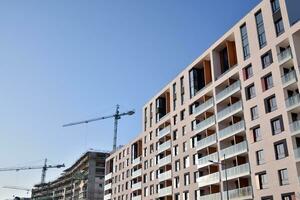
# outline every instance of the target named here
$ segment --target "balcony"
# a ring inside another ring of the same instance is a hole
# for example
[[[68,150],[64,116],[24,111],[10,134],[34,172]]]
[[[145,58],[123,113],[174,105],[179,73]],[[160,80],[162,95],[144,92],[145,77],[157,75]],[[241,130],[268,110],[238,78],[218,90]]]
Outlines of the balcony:
[[[220,200],[221,198],[221,194],[219,193],[213,193],[215,194],[206,195],[198,197],[197,200]]]
[[[239,101],[235,103],[228,107],[227,107],[224,109],[218,112],[217,117],[218,115],[218,121],[221,121],[234,114],[238,112],[242,111],[242,103],[243,102]]]
[[[200,177],[197,178],[198,187],[201,187],[209,185],[215,184],[219,182],[220,182],[220,173],[218,172],[211,174]]]
[[[169,196],[172,195],[172,186],[168,186],[170,187],[164,187],[166,188],[159,189],[159,197]]]
[[[245,125],[244,120],[241,121],[236,123],[219,131],[218,134],[219,139],[221,140],[232,136],[243,131],[245,131]]]
[[[133,191],[138,190],[140,190],[142,186],[141,182],[137,182],[139,183],[132,184],[131,190]]]
[[[210,108],[213,107],[214,103],[214,102],[213,98],[210,98],[210,99],[197,106],[193,111],[193,114],[198,115],[204,112]]]
[[[160,182],[163,181],[167,180],[172,178],[172,171],[170,170],[168,171],[167,171],[158,175],[158,178]]]
[[[246,153],[248,151],[247,147],[247,143],[248,142],[244,141],[242,142],[241,142],[237,144],[224,149],[220,151],[220,157],[221,155],[220,159],[223,160],[224,160],[224,159],[223,155],[225,155],[226,160],[227,159],[231,157],[236,156],[240,154]]]
[[[112,178],[112,173],[108,173],[110,174],[105,175],[105,180],[108,180]]]
[[[141,157],[139,157],[135,159],[132,161],[132,164],[133,166],[138,165],[141,163]]]
[[[158,153],[160,153],[166,150],[171,148],[171,140],[169,140],[163,143],[158,146]]]
[[[104,200],[111,200],[111,195],[112,197],[111,193],[109,194],[108,194],[104,196]]]
[[[202,121],[195,125],[194,129],[196,132],[200,132],[214,125],[215,125],[216,121],[215,122],[215,117],[214,115]]]
[[[291,110],[297,107],[298,106],[300,106],[300,94],[296,94],[296,95],[290,97],[285,100],[286,108],[289,110]]]
[[[108,183],[110,184],[106,184],[104,187],[104,191],[108,190],[112,188],[112,183]]]
[[[295,83],[297,81],[297,77],[295,71],[293,70],[291,71],[290,72],[286,74],[281,77],[282,81],[283,87],[286,87],[290,85],[291,84]]]
[[[200,150],[216,143],[217,142],[217,138],[216,134],[212,134],[214,135],[211,135],[198,141],[197,144],[197,150]]]
[[[132,179],[137,178],[135,177],[141,176],[142,172],[141,169],[139,169],[137,170],[132,172]]]
[[[171,128],[170,125],[164,128],[165,129],[160,130],[158,136],[159,134],[159,138],[160,138],[170,133],[171,132]]]
[[[141,195],[136,196],[132,197],[132,200],[141,200],[141,198],[142,200]]]
[[[216,99],[217,103],[218,103],[229,97],[235,93],[241,90],[241,85],[239,80],[237,81],[236,81],[220,92],[216,95]]]
[[[294,155],[297,162],[300,161],[300,147],[296,148],[298,149],[294,149]]]
[[[300,133],[300,120],[298,120],[293,122],[289,125],[290,127],[290,131],[292,135],[295,135]]]
[[[210,154],[204,157],[198,159],[197,164],[198,169],[209,165],[213,163],[209,162],[209,160],[216,161],[218,161],[218,152],[215,153],[211,154]]]
[[[169,155],[159,160],[158,161],[158,166],[160,167],[171,163],[171,155]]]
[[[231,200],[235,199],[236,200],[253,199],[252,192],[252,187],[250,186],[246,187],[240,188],[237,189],[231,190],[228,191],[229,195],[229,199]],[[227,196],[226,192],[223,192],[222,196],[223,196],[222,200],[228,200],[227,197]]]
[[[247,164],[243,164],[235,167],[229,168],[227,170],[227,178],[228,180],[233,179],[244,176],[250,175],[250,168],[249,163],[245,163]],[[226,179],[225,174],[225,170],[222,170],[222,180],[225,181]]]
[[[290,48],[287,48],[287,49],[283,51],[278,54],[278,59],[279,65],[283,65],[284,64],[293,58],[292,53]]]

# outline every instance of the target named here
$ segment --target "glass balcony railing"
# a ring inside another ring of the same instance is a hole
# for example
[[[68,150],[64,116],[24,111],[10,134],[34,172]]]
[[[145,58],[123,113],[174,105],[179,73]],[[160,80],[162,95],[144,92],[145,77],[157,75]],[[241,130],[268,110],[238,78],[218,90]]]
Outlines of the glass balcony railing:
[[[288,85],[293,83],[297,81],[297,77],[295,71],[294,70],[290,71],[290,72],[286,74],[281,77],[283,85],[285,86],[289,86]]]
[[[199,150],[209,146],[216,143],[217,141],[217,139],[216,134],[212,134],[214,135],[211,135],[198,141],[197,144],[197,150]]]
[[[140,164],[141,162],[141,157],[137,157],[139,158],[135,158],[132,162],[132,166],[133,164],[134,166]]]
[[[248,163],[240,165],[230,168],[227,169],[227,178],[228,180],[236,178],[247,175],[251,174],[250,173],[250,167]],[[225,181],[226,179],[225,174],[225,170],[222,170],[222,180]]]
[[[159,137],[162,137],[170,133],[171,132],[171,128],[170,125],[168,126],[163,129],[159,131]]]
[[[296,149],[294,149],[294,153],[295,157],[297,160],[300,159],[300,147]]]
[[[139,183],[132,184],[131,190],[133,191],[141,189],[142,185],[141,182],[137,182]]]
[[[104,200],[111,200],[112,195],[110,194],[112,193],[108,194],[104,196]]]
[[[293,122],[288,126],[290,126],[290,130],[291,134],[296,134],[300,132],[300,120],[298,120]]]
[[[237,189],[231,190],[228,191],[229,195],[229,199],[227,199],[227,193],[226,191],[222,193],[223,198],[221,199],[225,200],[242,199],[253,199],[252,196],[252,187],[250,186],[246,187],[240,188]]]
[[[132,172],[132,178],[134,178],[140,176],[141,176],[141,169],[139,169],[137,170]]]
[[[210,127],[211,126],[212,126],[216,123],[214,114],[213,116],[210,117],[202,121],[195,125],[195,129],[194,130],[198,132],[200,132]]]
[[[197,200],[220,200],[221,198],[221,194],[219,193],[213,193],[215,194],[206,195],[198,197]]]
[[[239,80],[236,81],[220,92],[216,95],[216,101],[219,102],[230,96],[238,91],[242,90],[241,89],[241,85]]]
[[[278,61],[280,65],[288,61],[293,58],[291,49],[289,48],[286,49],[278,54]]]
[[[217,183],[220,181],[220,173],[218,172],[215,173],[203,176],[197,178],[198,187],[201,187]]]
[[[247,152],[247,143],[248,142],[244,141],[242,142],[241,142],[237,144],[224,149],[220,151],[220,157],[221,155],[220,159],[223,160],[224,160],[224,157],[223,156],[224,154],[226,159],[240,154],[243,153]]]
[[[169,155],[165,157],[159,160],[158,159],[158,163],[159,167],[166,165],[170,163],[171,163],[171,155]]]
[[[141,195],[136,196],[132,197],[132,200],[141,200],[141,198],[142,200]]]
[[[158,148],[159,153],[164,151],[170,148],[171,148],[171,140],[169,140],[159,145]]]
[[[108,173],[110,174],[105,175],[105,180],[108,180],[112,178],[112,173]]]
[[[172,195],[172,186],[168,186],[170,187],[167,187],[159,189],[159,197],[169,196]]]
[[[200,114],[202,113],[213,106],[214,104],[213,98],[210,98],[210,99],[197,106],[195,109],[194,107],[193,114]]]
[[[108,183],[110,184],[106,184],[104,187],[104,191],[108,190],[112,188],[112,183]]]
[[[289,109],[293,108],[294,107],[299,105],[300,103],[300,94],[296,94],[296,95],[290,97],[285,100],[286,107]]]
[[[244,120],[241,121],[236,123],[219,131],[218,134],[219,139],[223,139],[234,135],[240,132],[245,131],[245,125]]]
[[[216,152],[217,153],[210,154],[201,158],[198,159],[197,163],[197,167],[199,168],[207,166],[213,163],[210,162],[210,160],[215,161],[217,162],[218,160],[218,153]]]
[[[164,181],[172,178],[172,171],[170,170],[168,171],[167,171],[158,175],[159,182],[160,181]]]
[[[224,110],[219,111],[217,115],[218,117],[218,121],[220,121],[232,115],[240,110],[242,110],[242,103],[243,102],[239,101],[235,103],[230,106],[223,109]]]

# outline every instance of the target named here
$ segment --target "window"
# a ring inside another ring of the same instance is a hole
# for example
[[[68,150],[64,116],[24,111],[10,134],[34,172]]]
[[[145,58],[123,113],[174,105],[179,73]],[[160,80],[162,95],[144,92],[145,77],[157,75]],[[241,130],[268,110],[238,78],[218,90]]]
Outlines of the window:
[[[252,129],[253,134],[254,142],[257,142],[263,139],[262,138],[260,127],[259,126]]]
[[[271,123],[272,133],[274,135],[281,133],[283,131],[284,131],[282,116],[278,116],[278,117],[271,119]]]
[[[187,191],[183,192],[183,200],[189,200],[189,193],[190,192]]]
[[[180,200],[180,194],[178,193],[176,194],[175,195],[175,200]]]
[[[183,126],[182,129],[182,136],[184,136],[186,132],[186,126]]]
[[[243,50],[244,60],[248,59],[250,56],[250,52],[248,39],[247,30],[246,24],[245,24],[241,26],[240,29],[242,42]]]
[[[278,19],[280,20],[275,21],[275,25],[276,35],[278,36],[282,34],[283,32],[284,34],[284,27],[282,18]]]
[[[184,175],[184,185],[186,186],[190,184],[190,175],[191,174],[187,173],[185,174]]]
[[[190,156],[188,156],[184,158],[184,168],[186,168],[190,166],[189,157]]]
[[[147,108],[145,108],[144,113],[144,131],[146,131],[147,125]]]
[[[251,113],[251,120],[254,120],[258,118],[259,116],[258,112],[258,108],[259,107],[255,106],[250,109]]]
[[[187,142],[183,142],[183,152],[186,152],[187,150],[187,145],[188,147]]]
[[[267,52],[261,56],[261,60],[263,69],[267,67],[273,63],[272,51],[271,50]]]
[[[294,193],[287,193],[289,194],[284,194],[280,195],[283,197],[280,199],[285,200],[292,200],[296,198]]]
[[[288,175],[288,173],[287,169],[282,169],[278,171],[280,185],[283,186],[281,185],[285,185],[289,184]]]
[[[245,80],[246,80],[253,76],[253,69],[251,64],[247,66],[243,69],[244,79]]]
[[[177,156],[179,152],[179,146],[177,145],[173,147],[173,152],[174,156]]]
[[[175,170],[176,172],[180,170],[180,160],[176,160],[178,161],[175,161]]]
[[[257,164],[260,165],[265,163],[265,159],[264,152],[263,150],[260,150],[256,152]]]
[[[180,120],[184,120],[185,118],[185,110],[182,110],[180,113]]]
[[[176,125],[177,123],[177,115],[173,116],[173,124]]]
[[[175,188],[179,188],[180,186],[179,177],[180,176],[174,178],[174,184]]]
[[[277,160],[282,159],[288,156],[288,154],[286,142],[285,140],[281,141],[280,141],[274,144],[275,152],[275,156]]]
[[[267,75],[262,78],[262,90],[265,91],[273,87],[273,80],[272,75],[271,73]]]
[[[266,38],[264,25],[262,13],[261,11],[260,11],[256,13],[255,16],[257,31],[259,44],[260,48],[263,48],[267,43]]]
[[[273,95],[269,97],[264,100],[265,105],[265,109],[266,113],[269,113],[275,111],[277,108],[276,98],[275,95]]]
[[[248,100],[254,98],[256,95],[255,88],[254,84],[252,84],[248,86],[245,88],[246,92],[245,90],[246,94],[246,99]]]
[[[264,196],[266,197],[262,197],[261,200],[273,200],[273,196]]]
[[[181,105],[183,105],[184,101],[184,77],[181,77],[180,79],[180,83],[181,97]]]
[[[280,9],[279,0],[271,0],[272,13],[273,12],[274,13],[278,11]]]
[[[173,132],[173,139],[174,141],[177,140],[178,136],[178,132],[179,131],[175,130]]]
[[[177,98],[176,89],[176,83],[174,83],[172,87],[173,89],[173,110],[176,110],[176,102]]]
[[[259,183],[258,189],[266,189],[268,186],[267,176],[266,172],[262,172],[256,175],[258,179]]]

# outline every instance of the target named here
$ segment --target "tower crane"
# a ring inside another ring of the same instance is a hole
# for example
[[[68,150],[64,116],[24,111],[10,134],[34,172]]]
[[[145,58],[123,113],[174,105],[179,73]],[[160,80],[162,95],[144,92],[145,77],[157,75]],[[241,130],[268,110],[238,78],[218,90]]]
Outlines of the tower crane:
[[[114,128],[113,145],[113,151],[115,151],[117,147],[117,136],[118,124],[118,120],[120,120],[122,116],[128,115],[132,115],[136,112],[133,110],[126,112],[120,113],[119,110],[120,105],[116,105],[116,109],[115,114],[108,116],[100,117],[87,120],[76,122],[71,123],[63,125],[63,127],[73,126],[75,125],[84,124],[92,122],[106,119],[110,118],[114,118]]]
[[[41,182],[41,184],[44,184],[45,182],[46,175],[46,171],[51,168],[62,168],[66,166],[64,164],[52,165],[47,165],[47,159],[45,159],[44,164],[45,165],[39,166],[28,166],[20,167],[4,168],[0,168],[0,172],[7,171],[16,171],[27,170],[42,169]]]

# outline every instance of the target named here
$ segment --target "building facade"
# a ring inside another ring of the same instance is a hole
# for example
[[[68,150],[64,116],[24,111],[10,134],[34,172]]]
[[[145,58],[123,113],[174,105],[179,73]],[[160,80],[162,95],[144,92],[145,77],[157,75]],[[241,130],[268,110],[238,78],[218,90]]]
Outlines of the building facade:
[[[92,151],[88,151],[81,156],[70,168],[66,169],[62,175],[57,179],[53,181],[46,184],[40,185],[36,185],[32,190],[32,199],[35,200],[47,199],[56,200],[104,200],[104,185],[105,163],[105,159],[110,155],[105,152]]]
[[[300,198],[300,96],[299,92],[300,62],[300,0],[262,0],[259,4],[156,95],[143,107],[143,132],[132,141],[106,159],[105,200],[205,200],[233,199],[278,200],[295,200]]]

